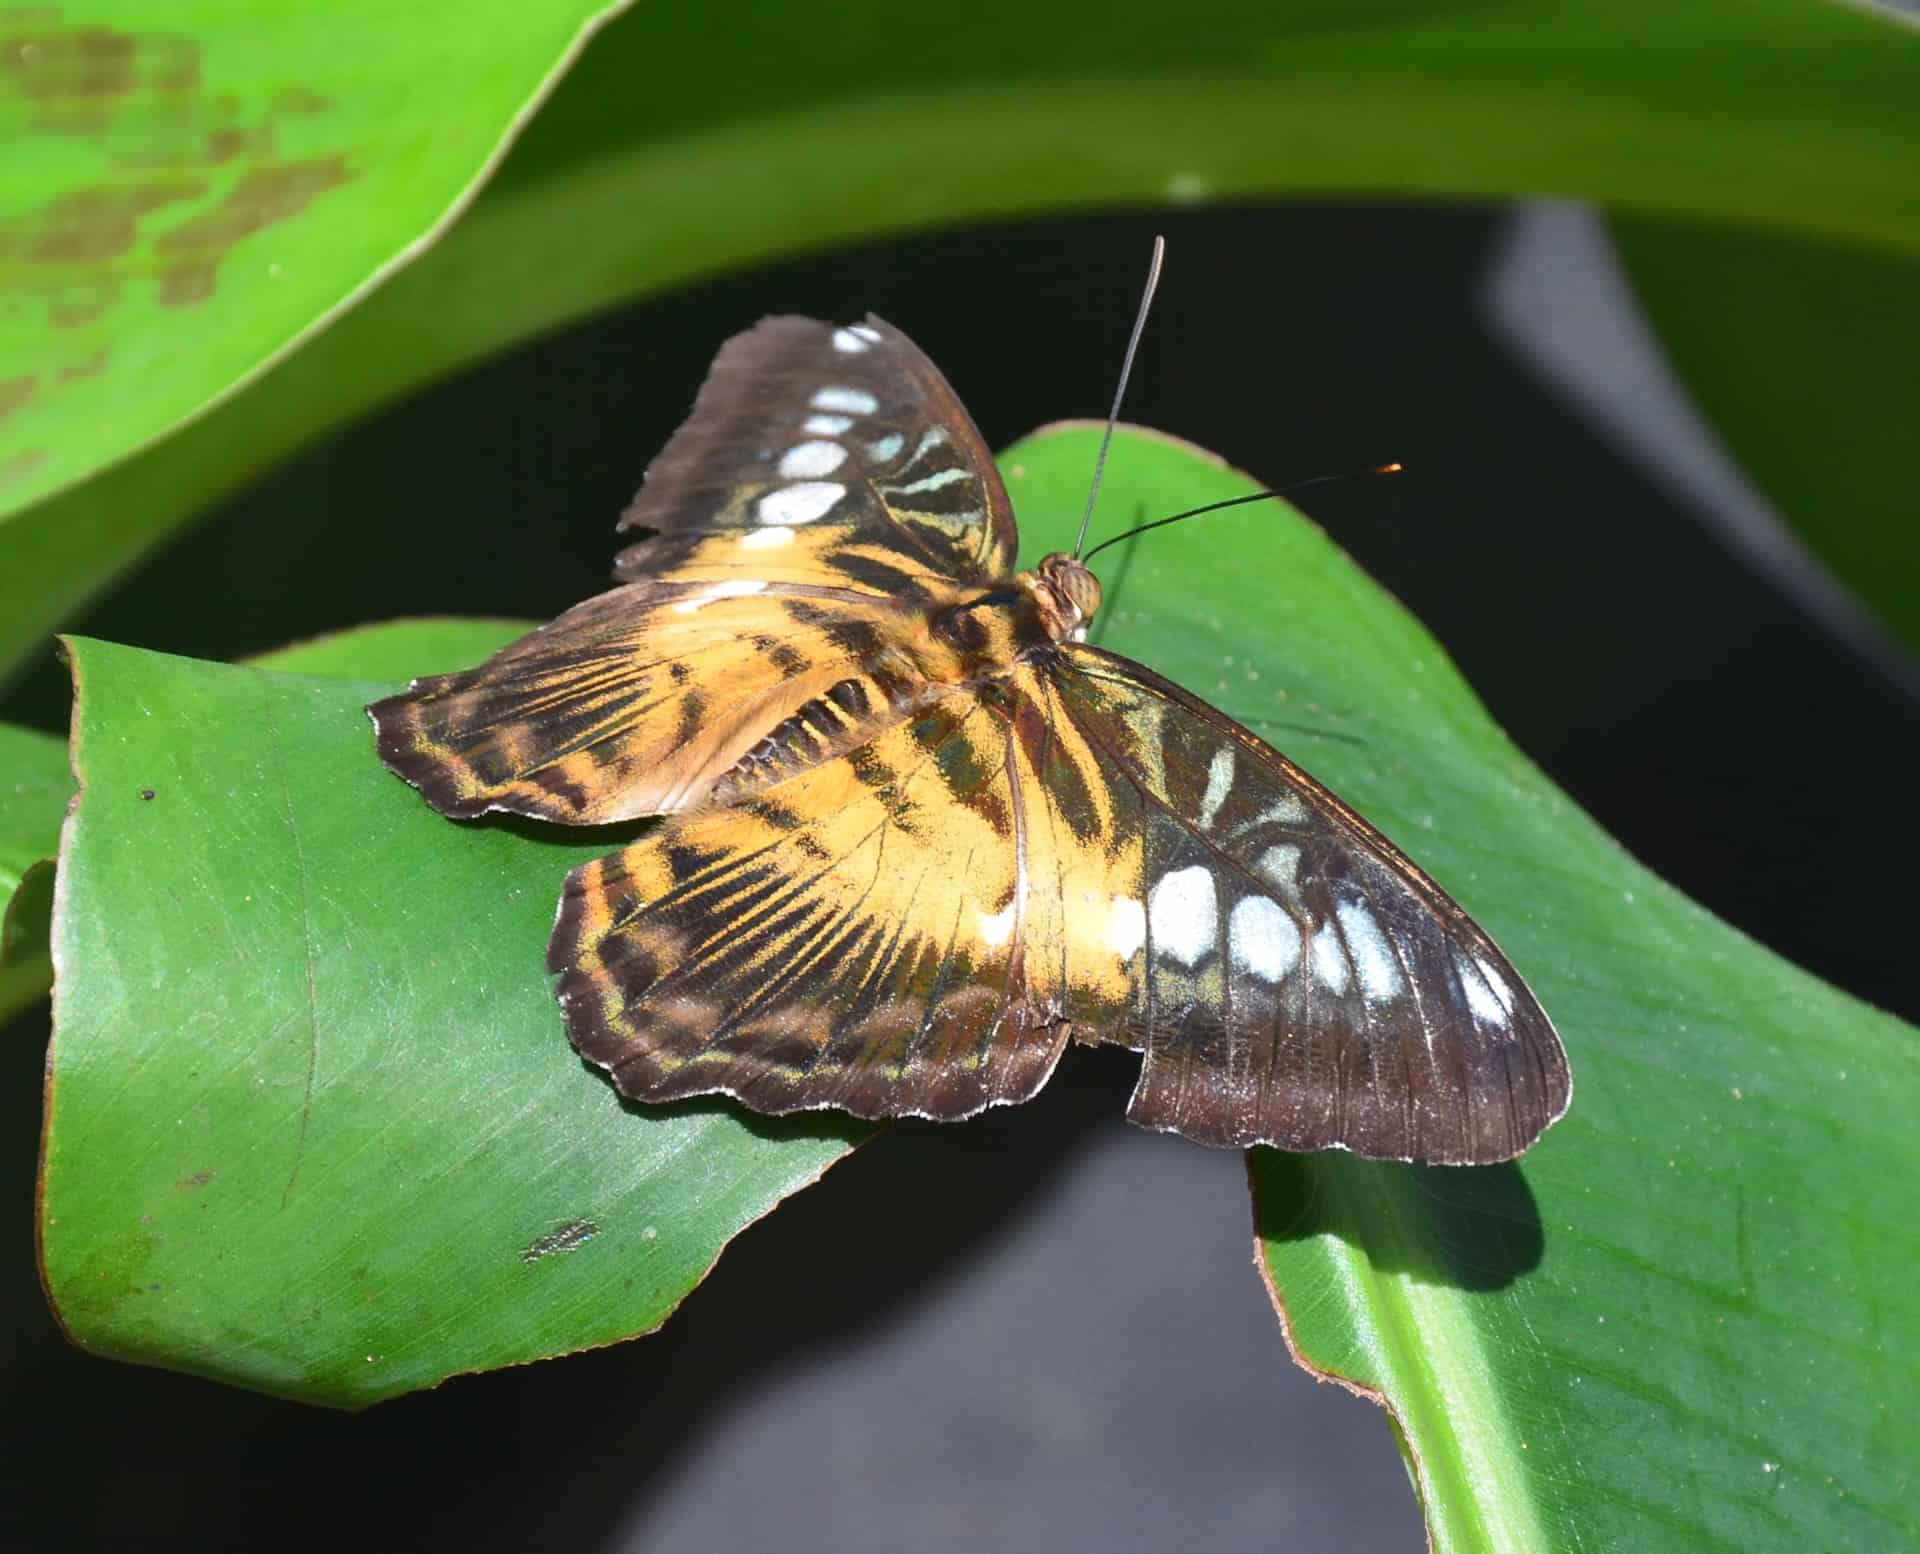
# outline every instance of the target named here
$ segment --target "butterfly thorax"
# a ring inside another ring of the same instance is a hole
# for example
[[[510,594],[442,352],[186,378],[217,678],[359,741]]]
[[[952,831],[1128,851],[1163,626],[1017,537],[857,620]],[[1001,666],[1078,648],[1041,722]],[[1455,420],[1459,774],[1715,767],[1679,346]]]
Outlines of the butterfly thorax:
[[[1005,673],[1034,651],[1048,649],[1066,640],[1083,640],[1087,624],[1100,605],[1100,586],[1091,572],[1064,552],[1047,555],[1038,568],[1019,573],[1013,579],[936,610],[930,624],[931,634],[940,647],[953,655],[951,668],[937,678],[957,683],[977,681]]]

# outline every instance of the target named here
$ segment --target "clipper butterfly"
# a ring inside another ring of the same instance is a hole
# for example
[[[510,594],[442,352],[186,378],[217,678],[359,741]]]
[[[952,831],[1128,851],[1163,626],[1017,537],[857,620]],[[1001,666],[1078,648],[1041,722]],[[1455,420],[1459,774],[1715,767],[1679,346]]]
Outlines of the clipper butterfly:
[[[371,708],[380,758],[446,816],[498,811],[576,825],[665,816],[637,841],[567,877],[547,953],[573,1045],[631,1098],[655,1102],[719,1092],[767,1113],[834,1107],[862,1116],[956,1119],[1034,1095],[1071,1040],[1120,1043],[1145,1055],[1129,1118],[1209,1145],[1347,1149],[1374,1157],[1477,1164],[1516,1156],[1567,1108],[1570,1070],[1550,1021],[1498,948],[1449,896],[1349,807],[1243,726],[1145,667],[1082,640],[1102,596],[1093,573],[1064,553],[1017,573],[1015,515],[984,441],[942,374],[902,333],[876,318],[849,327],[775,316],[724,344],[689,418],[653,463],[619,527],[646,533],[616,558],[617,587],[573,608],[471,671],[422,679]]]

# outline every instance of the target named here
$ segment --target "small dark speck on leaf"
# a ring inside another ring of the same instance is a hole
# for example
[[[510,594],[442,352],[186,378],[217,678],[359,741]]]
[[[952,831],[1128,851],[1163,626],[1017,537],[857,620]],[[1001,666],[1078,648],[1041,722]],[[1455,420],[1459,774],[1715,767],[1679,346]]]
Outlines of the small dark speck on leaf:
[[[530,1265],[549,1256],[563,1254],[577,1249],[599,1233],[599,1226],[590,1220],[580,1219],[568,1222],[536,1240],[523,1250],[519,1260]]]
[[[175,1184],[177,1190],[191,1190],[203,1187],[212,1181],[216,1174],[212,1168],[204,1168],[184,1178]]]
[[[140,789],[140,796],[143,801],[152,801],[156,796],[154,788],[149,787]]]

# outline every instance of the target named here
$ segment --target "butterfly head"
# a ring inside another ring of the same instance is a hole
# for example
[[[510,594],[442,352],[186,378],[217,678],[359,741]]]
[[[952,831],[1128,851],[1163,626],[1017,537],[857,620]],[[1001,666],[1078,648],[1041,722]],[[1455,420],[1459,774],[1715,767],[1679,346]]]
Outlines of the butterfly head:
[[[1024,575],[1029,579],[1044,627],[1055,640],[1083,641],[1087,626],[1099,608],[1102,596],[1100,584],[1092,572],[1069,554],[1056,552],[1044,557],[1036,571]]]

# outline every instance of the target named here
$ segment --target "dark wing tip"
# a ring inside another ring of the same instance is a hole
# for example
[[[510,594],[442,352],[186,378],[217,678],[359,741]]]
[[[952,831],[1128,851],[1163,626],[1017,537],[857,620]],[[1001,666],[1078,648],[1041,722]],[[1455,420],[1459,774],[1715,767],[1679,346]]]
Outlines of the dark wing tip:
[[[1268,1102],[1202,1068],[1184,1065],[1177,1054],[1158,1062],[1150,1048],[1125,1115],[1137,1125],[1217,1148],[1271,1147],[1299,1154],[1335,1149],[1369,1160],[1467,1166],[1496,1165],[1520,1157],[1570,1108],[1571,1076],[1564,1049],[1543,1010],[1529,997],[1515,1009],[1513,1038],[1487,1050],[1488,1061],[1458,1092],[1400,1095],[1351,1089],[1307,1098],[1292,1089],[1268,1098]]]
[[[440,681],[418,679],[409,690],[368,704],[365,709],[376,730],[376,751],[385,767],[420,792],[431,808],[453,819],[472,819],[489,809],[489,796],[460,781],[467,768],[436,747],[426,733],[421,708]]]

